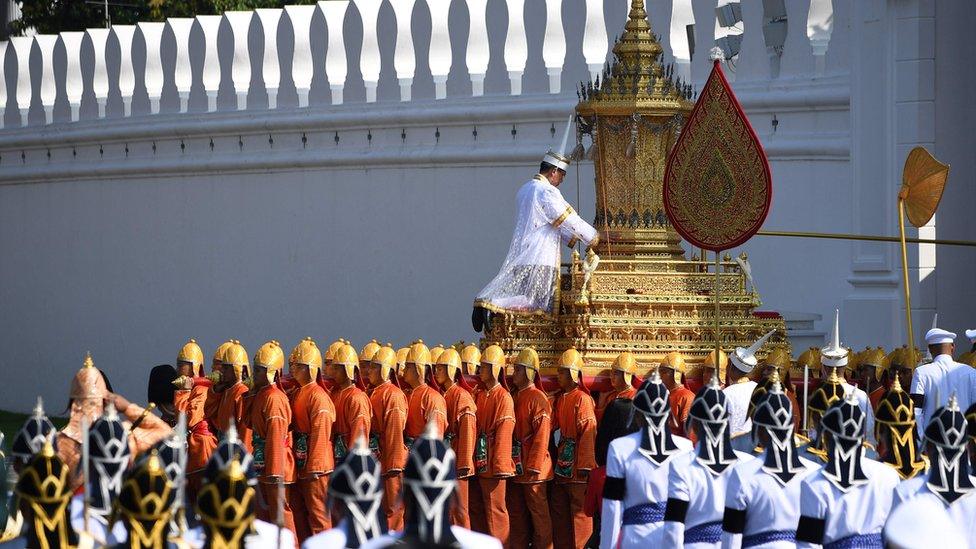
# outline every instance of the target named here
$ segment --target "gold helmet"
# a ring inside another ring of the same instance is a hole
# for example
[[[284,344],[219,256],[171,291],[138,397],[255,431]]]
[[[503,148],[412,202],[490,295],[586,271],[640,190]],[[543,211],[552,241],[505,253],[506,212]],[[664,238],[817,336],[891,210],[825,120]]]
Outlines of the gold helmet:
[[[869,348],[858,354],[857,361],[860,366],[870,366],[874,368],[874,377],[876,381],[880,381],[884,373],[890,364],[882,347]]]
[[[379,350],[381,346],[376,339],[373,339],[364,346],[359,353],[359,357],[361,365],[365,365],[372,361],[374,354]]]
[[[373,355],[371,362],[375,365],[379,366],[381,370],[381,377],[385,380],[389,380],[391,376],[391,373],[397,364],[397,353],[389,343],[376,351]]]
[[[317,378],[323,363],[322,355],[315,341],[310,337],[306,337],[294,347],[289,360],[289,364],[300,364],[308,366],[310,375],[313,380]]]
[[[766,367],[771,366],[777,370],[779,376],[783,379],[790,373],[791,359],[788,351],[782,347],[776,347],[770,351],[762,362]],[[756,368],[750,377],[753,381],[762,382],[763,378],[762,373],[766,368]]]
[[[481,356],[480,364],[491,367],[492,375],[495,379],[500,381],[504,379],[504,375],[506,363],[506,358],[504,352],[500,346],[496,345],[491,345],[485,349]]]
[[[680,383],[687,369],[685,358],[679,351],[674,351],[667,354],[657,368],[665,367],[674,371],[674,377],[676,382]]]
[[[158,541],[160,546],[164,546],[171,513],[176,494],[161,460],[154,449],[147,458],[138,462],[136,467],[126,478],[122,486],[115,504],[116,512],[123,518],[129,538],[138,542],[135,546],[152,547]]]
[[[917,454],[914,432],[916,423],[914,411],[915,407],[910,395],[904,391],[900,383],[898,376],[894,376],[891,387],[884,393],[875,410],[875,440],[880,440],[884,428],[889,430],[892,448],[884,460],[895,468],[902,479],[909,479],[926,468],[926,464]]]
[[[22,502],[26,502],[32,512],[31,523],[29,527],[38,538],[46,541],[52,547],[75,547],[78,543],[78,537],[69,521],[68,506],[73,494],[70,468],[60,459],[54,449],[52,437],[46,440],[38,454],[34,456],[21,472],[14,490]]]
[[[249,360],[247,351],[238,340],[231,340],[223,353],[221,360],[224,366],[232,366],[237,376],[246,378],[245,373],[249,374],[248,370],[249,366]]]
[[[431,364],[431,356],[430,351],[420,338],[409,347],[405,361],[405,365],[410,364],[415,364],[421,380],[425,379],[427,367]]]
[[[798,356],[795,366],[796,370],[795,374],[802,378],[805,367],[809,368],[811,378],[819,377],[820,367],[820,349],[816,347],[810,347]]]
[[[459,352],[453,348],[442,349],[442,351],[435,362],[438,365],[443,365],[447,367],[447,374],[450,379],[455,380],[457,374],[461,368],[461,360]]]
[[[409,347],[403,347],[398,349],[396,353],[396,366],[398,375],[402,375],[406,363],[406,359],[410,349]]]
[[[194,376],[204,376],[203,367],[204,355],[202,350],[195,340],[191,338],[181,349],[177,358],[177,366],[182,362],[190,363]]]
[[[357,373],[359,369],[359,358],[355,349],[351,344],[346,343],[337,349],[333,358],[333,364],[336,366],[343,366],[347,379],[354,380],[357,378]]]
[[[330,346],[327,349],[325,354],[324,359],[325,364],[330,364],[333,362],[335,355],[338,351],[343,346],[347,343],[345,339],[341,338],[328,345]]]
[[[614,370],[623,372],[625,382],[628,386],[632,384],[634,376],[637,375],[637,363],[635,355],[627,350],[618,355],[612,364],[611,369]]]
[[[211,364],[212,366],[212,371],[216,371],[218,367],[222,365],[223,361],[223,356],[226,351],[234,342],[234,340],[227,340],[218,346],[213,355]]]
[[[855,352],[853,348],[848,348],[848,363],[844,366],[845,378],[850,379],[856,378],[858,369],[860,366],[863,353]]]
[[[251,486],[239,459],[235,457],[219,472],[214,480],[204,484],[197,497],[196,509],[206,533],[206,538],[212,547],[244,547],[243,539],[251,531],[255,516],[255,489]]]
[[[809,410],[822,415],[836,401],[844,398],[845,394],[844,387],[840,378],[837,374],[837,367],[832,367],[828,376],[817,388],[810,397],[808,406]]]
[[[476,370],[481,358],[481,351],[476,345],[472,344],[464,347],[460,352],[461,361],[466,375],[476,375]]]
[[[274,383],[276,375],[283,369],[285,360],[283,350],[277,340],[269,340],[258,349],[253,358],[253,363],[255,368],[262,367],[267,370],[267,378],[269,383]]]
[[[563,352],[558,363],[558,368],[570,370],[571,379],[576,383],[581,384],[584,362],[582,356],[575,347],[571,347]]]
[[[438,344],[430,349],[430,354],[431,364],[437,364],[438,359],[445,349],[442,344]]]
[[[531,347],[526,347],[520,352],[515,361],[515,365],[524,366],[526,375],[530,382],[534,383],[540,372],[540,362],[537,351]]]
[[[94,400],[101,401],[108,397],[109,392],[103,376],[100,371],[95,367],[90,353],[87,353],[81,368],[74,377],[71,383],[69,395],[72,400]]]
[[[719,350],[719,355],[717,372],[720,382],[724,380],[726,376],[726,372],[729,360],[727,354],[723,351]],[[710,369],[715,369],[716,365],[715,350],[712,350],[705,358],[703,364],[703,368]]]

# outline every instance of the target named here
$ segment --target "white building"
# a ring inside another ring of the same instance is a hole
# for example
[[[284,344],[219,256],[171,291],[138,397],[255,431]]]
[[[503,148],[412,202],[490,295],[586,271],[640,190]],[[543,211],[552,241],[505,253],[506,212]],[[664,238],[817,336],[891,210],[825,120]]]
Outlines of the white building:
[[[575,86],[601,68],[626,18],[630,0],[334,0],[306,6],[22,38],[2,43],[0,162],[0,352],[0,407],[27,411],[39,392],[51,403],[65,399],[68,381],[89,349],[120,391],[139,401],[150,366],[172,361],[186,338],[195,337],[209,354],[224,338],[239,338],[251,351],[271,337],[289,347],[308,334],[324,345],[340,335],[360,344],[372,337],[401,344],[419,336],[432,343],[476,339],[468,322],[473,296],[496,271],[510,240],[515,189],[530,176],[576,101]],[[725,68],[771,159],[775,196],[766,229],[897,235],[896,198],[906,153],[921,144],[953,167],[939,214],[919,236],[976,240],[971,211],[976,199],[970,34],[976,23],[976,4],[964,1],[900,0],[785,0],[785,15],[776,13],[776,2],[745,1],[735,30],[716,26],[716,0],[649,0],[650,20],[678,72],[700,87],[715,37],[742,33],[739,53]],[[852,346],[901,344],[905,340],[897,244],[756,237],[745,246],[766,309],[782,311],[791,323],[795,349],[817,342],[825,326],[811,320],[841,307],[843,341]],[[946,329],[973,327],[975,254],[973,247],[910,247],[916,334],[928,326],[936,309]],[[593,217],[592,164],[573,167],[562,190],[586,217]],[[689,63],[688,24],[698,53]]]

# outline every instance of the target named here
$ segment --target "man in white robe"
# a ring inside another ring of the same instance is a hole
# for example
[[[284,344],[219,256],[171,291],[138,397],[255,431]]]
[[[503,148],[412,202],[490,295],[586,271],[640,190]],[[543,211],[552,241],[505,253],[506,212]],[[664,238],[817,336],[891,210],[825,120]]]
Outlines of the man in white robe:
[[[955,394],[960,408],[964,410],[968,408],[974,395],[970,394],[976,381],[976,370],[953,360],[955,334],[936,327],[928,331],[925,338],[930,353],[933,357],[932,362],[917,367],[913,375],[910,392],[913,400],[916,404],[917,415],[916,420],[917,425],[927,425],[932,418],[936,409],[944,405],[951,395]]]
[[[561,260],[560,241],[572,247],[580,241],[590,249],[600,241],[596,230],[579,216],[563,197],[558,188],[566,173],[570,160],[560,154],[551,151],[544,156],[539,173],[521,187],[516,196],[517,212],[515,227],[509,251],[499,272],[479,293],[475,301],[472,321],[475,331],[490,330],[491,313],[509,312],[551,314],[555,305]]]
[[[729,427],[732,438],[751,432],[752,425],[747,413],[752,395],[758,383],[752,380],[747,376],[758,366],[758,359],[756,354],[775,331],[771,330],[763,336],[748,348],[738,347],[729,356],[733,368],[729,370],[729,378],[728,385],[723,389],[728,400],[729,420]]]

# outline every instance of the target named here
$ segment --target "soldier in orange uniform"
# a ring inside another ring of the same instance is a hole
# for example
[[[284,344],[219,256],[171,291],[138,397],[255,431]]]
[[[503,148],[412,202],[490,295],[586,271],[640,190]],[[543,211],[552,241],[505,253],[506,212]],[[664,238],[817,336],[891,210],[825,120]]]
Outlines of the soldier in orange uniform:
[[[513,371],[515,424],[513,456],[515,456],[516,476],[510,479],[506,491],[506,501],[509,513],[510,529],[510,547],[528,547],[549,549],[553,547],[551,522],[547,497],[547,482],[553,478],[553,470],[548,448],[552,422],[552,410],[547,396],[541,387],[539,358],[537,352],[530,347],[521,351],[516,360]]]
[[[369,399],[365,393],[356,383],[360,374],[359,369],[359,359],[355,349],[350,344],[346,343],[336,349],[332,364],[326,367],[325,376],[333,382],[331,396],[336,412],[336,420],[333,426],[333,453],[335,461],[341,463],[358,436],[367,437],[370,431],[371,412]]]
[[[408,450],[404,442],[404,434],[407,411],[407,401],[403,393],[391,380],[395,373],[397,353],[388,344],[376,351],[365,374],[371,388],[369,395],[372,412],[371,429],[369,445],[380,464],[383,481],[383,492],[381,504],[390,531],[402,530],[404,509],[400,498],[402,483],[402,474],[407,460]]]
[[[503,350],[496,344],[485,349],[478,370],[478,375],[482,390],[478,392],[476,401],[478,434],[474,452],[474,465],[481,494],[486,532],[501,541],[503,545],[508,546],[510,529],[508,512],[506,508],[506,496],[507,480],[515,475],[515,464],[512,454],[512,447],[515,421],[514,402],[511,395],[502,384],[505,374],[505,358]]]
[[[362,348],[359,354],[359,361],[360,373],[365,377],[367,368],[369,367],[375,354],[381,347],[381,346],[376,339],[373,339]]]
[[[208,421],[217,438],[221,439],[233,423],[237,431],[239,439],[249,452],[253,451],[251,430],[244,419],[244,399],[249,390],[243,379],[249,379],[249,358],[245,349],[238,340],[229,340],[218,347],[213,359],[214,368],[219,374],[219,380],[211,389],[206,406]]]
[[[619,354],[612,364],[611,371],[611,382],[612,390],[602,394],[596,407],[595,412],[598,423],[602,420],[605,410],[613,400],[620,399],[632,400],[637,391],[632,385],[634,377],[637,373],[637,364],[635,356],[630,352],[625,351]]]
[[[327,392],[317,384],[318,375],[322,365],[322,355],[313,339],[307,337],[294,348],[289,363],[290,375],[299,386],[291,395],[293,437],[292,441],[297,477],[295,488],[290,494],[290,501],[294,514],[299,541],[332,528],[331,517],[327,507],[329,476],[334,469],[334,463],[331,436],[336,414],[333,403]]]
[[[411,446],[414,440],[422,434],[428,422],[433,420],[436,424],[440,434],[446,432],[447,420],[445,399],[433,388],[426,383],[427,370],[431,366],[429,350],[421,339],[410,346],[405,362],[404,375],[404,380],[411,388],[408,400],[407,416],[405,432],[407,445]]]
[[[283,482],[289,490],[295,479],[295,465],[289,433],[292,415],[288,397],[275,383],[284,365],[284,354],[279,342],[272,340],[260,346],[253,359],[254,377],[253,387],[245,399],[244,421],[252,430],[253,464],[258,476],[259,501],[256,511],[259,518],[267,522],[276,523],[281,519],[285,527],[295,533],[294,517],[287,496],[281,501],[277,483]],[[279,517],[278,513],[283,510],[283,516]]]
[[[205,413],[205,408],[209,392],[208,384],[194,384],[194,378],[202,378],[204,374],[203,362],[204,358],[203,352],[194,339],[190,339],[181,349],[177,358],[177,371],[180,377],[173,383],[178,387],[174,394],[174,405],[176,409],[186,414],[187,426],[187,461],[185,470],[188,496],[194,501],[202,480],[203,471],[217,445],[217,440],[210,430]]]
[[[690,439],[694,443],[696,439],[694,432],[686,432],[685,428],[687,420],[694,398],[694,393],[682,384],[686,368],[685,358],[678,352],[670,352],[658,367],[659,376],[669,393],[669,402],[672,412],[669,420],[672,434]],[[722,355],[723,363],[719,380],[723,380],[728,361],[727,356],[723,351]],[[706,364],[710,359],[714,365],[714,351],[706,359]],[[703,366],[703,372],[711,372],[711,366]]]
[[[442,389],[446,404],[447,428],[444,434],[444,441],[454,450],[456,457],[457,482],[456,503],[450,514],[452,524],[465,528],[470,530],[470,519],[468,506],[469,498],[469,477],[474,475],[473,455],[477,428],[476,408],[473,396],[457,382],[461,379],[461,357],[455,349],[449,348],[442,352],[437,361],[434,369],[436,381]]]
[[[558,365],[557,378],[562,392],[557,398],[554,405],[555,415],[554,427],[560,432],[554,469],[555,479],[552,491],[551,519],[554,525],[553,534],[554,546],[562,548],[574,547],[582,549],[593,532],[592,518],[586,515],[583,508],[589,472],[597,467],[595,456],[596,419],[593,400],[582,384],[583,358],[575,348],[570,348],[561,355]]]
[[[407,355],[410,349],[409,347],[404,347],[397,350],[396,355],[396,368],[395,375],[397,384],[409,402],[409,397],[411,388],[403,378],[403,372],[405,368]]]

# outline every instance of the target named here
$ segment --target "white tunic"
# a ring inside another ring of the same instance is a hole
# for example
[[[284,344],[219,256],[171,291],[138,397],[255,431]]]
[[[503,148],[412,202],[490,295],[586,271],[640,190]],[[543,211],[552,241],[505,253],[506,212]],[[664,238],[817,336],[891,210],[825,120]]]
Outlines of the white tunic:
[[[893,506],[894,493],[900,481],[898,474],[889,466],[864,457],[861,462],[862,469],[869,480],[866,484],[851,487],[847,492],[843,492],[824,475],[822,468],[804,480],[801,488],[800,515],[825,520],[823,546],[856,535],[881,534],[886,520]],[[817,547],[814,545],[798,541],[797,547]]]
[[[751,431],[752,424],[751,420],[748,416],[748,410],[751,398],[754,390],[758,384],[754,381],[749,380],[735,383],[723,389],[728,401],[727,405],[730,413],[729,422],[730,435],[733,437],[742,433],[747,433]]]
[[[127,532],[122,521],[117,521],[109,532],[107,521],[103,518],[90,512],[88,524],[88,532],[98,544],[110,546],[127,542]],[[82,495],[76,495],[72,497],[70,504],[70,517],[72,528],[79,533],[85,530],[84,519],[84,504]]]
[[[720,543],[691,542],[686,539],[686,532],[694,532],[696,527],[717,523],[716,527],[720,533],[726,500],[726,488],[736,466],[730,466],[720,474],[716,474],[710,469],[698,461],[696,452],[689,452],[675,458],[669,472],[668,499],[678,499],[689,503],[684,523],[668,521],[664,522],[664,534],[663,541],[665,547],[682,547],[695,548],[718,547]],[[737,465],[757,459],[750,454],[736,451]]]
[[[498,274],[477,296],[475,303],[490,310],[551,313],[553,305],[553,299],[558,286],[560,263],[560,241],[568,242],[574,236],[584,243],[590,243],[597,235],[597,231],[577,215],[559,192],[544,176],[539,175],[522,185],[517,194],[517,214],[514,232],[508,253]]]
[[[625,478],[625,493],[622,501],[603,498],[601,519],[600,548],[618,548],[623,549],[645,546],[660,546],[663,539],[663,511],[668,497],[669,475],[671,465],[676,459],[692,450],[692,444],[688,439],[671,435],[678,450],[660,465],[645,457],[639,450],[642,437],[642,430],[616,439],[611,442],[608,451],[606,470],[607,477]],[[662,520],[643,524],[622,525],[625,510],[643,504],[659,504]]]
[[[843,387],[845,396],[853,393],[857,400],[862,411],[866,415],[865,430],[865,434],[868,441],[875,446],[874,426],[875,422],[873,409],[870,405],[870,401],[866,392],[859,388],[844,381],[840,382]]]
[[[272,524],[259,520],[254,520],[253,524],[255,533],[249,535],[244,538],[243,549],[259,549],[279,547],[279,528]],[[184,537],[189,546],[195,549],[202,548],[205,542],[205,535],[202,527],[197,527],[188,531]],[[291,530],[285,528],[280,531],[281,537],[280,547],[287,548],[295,547],[294,535]]]
[[[502,544],[498,539],[457,526],[451,526],[451,530],[461,547],[465,549],[502,549]],[[361,546],[361,549],[374,549],[390,547],[396,543],[402,536],[402,532],[396,532],[374,538],[365,544]],[[334,546],[317,545],[314,547],[345,547],[344,545]],[[345,537],[343,534],[343,542]]]
[[[901,482],[895,491],[893,509],[910,499],[919,498],[926,498],[937,503],[948,512],[950,518],[968,540],[976,540],[976,494],[976,489],[958,499],[948,506],[927,487],[927,475],[921,475]]]
[[[924,406],[916,416],[919,432],[924,431],[937,408],[945,405],[951,395],[955,392],[961,410],[967,410],[971,402],[970,390],[973,383],[972,378],[976,372],[968,366],[953,361],[952,356],[945,354],[941,354],[933,358],[931,363],[920,366],[915,369],[912,379],[910,393],[925,396]]]
[[[765,457],[765,453],[757,458],[740,464],[735,467],[727,487],[725,507],[747,512],[742,536],[723,531],[722,538],[722,549],[742,547],[745,540],[751,536],[773,532],[795,532],[800,516],[800,494],[802,482],[818,470],[817,464],[800,456],[801,465],[806,469],[797,472],[785,486],[777,479],[762,469]],[[795,548],[795,541],[774,541],[752,547],[773,548]]]

